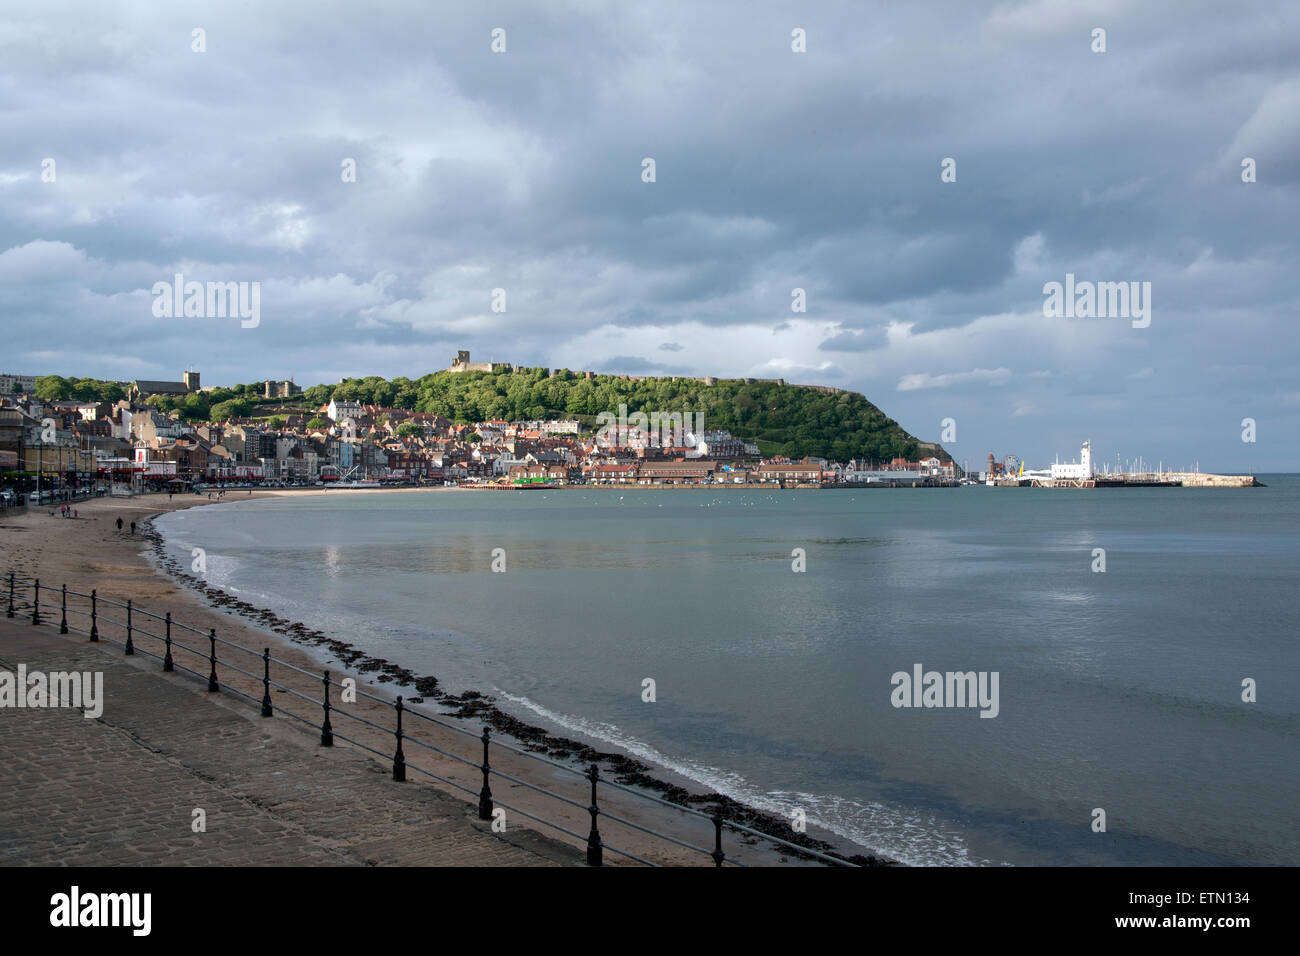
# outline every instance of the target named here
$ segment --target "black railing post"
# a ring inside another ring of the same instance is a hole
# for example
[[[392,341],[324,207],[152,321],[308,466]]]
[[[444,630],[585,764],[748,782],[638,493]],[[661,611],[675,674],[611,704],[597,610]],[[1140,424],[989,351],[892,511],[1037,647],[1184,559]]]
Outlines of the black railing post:
[[[91,602],[92,600],[91,621],[91,627],[89,639],[92,642],[98,642],[99,638],[97,626],[97,589],[92,589]]]
[[[132,612],[133,606],[132,599],[128,598],[126,609],[127,613],[126,622],[126,634],[125,653],[128,657],[134,654],[133,635]]]
[[[34,581],[34,600],[32,620],[31,623],[38,626],[41,623],[39,613],[39,597],[40,587],[39,578]]]
[[[269,717],[273,716],[273,712],[272,703],[269,690],[269,665],[270,661],[269,648],[264,648],[263,658],[264,666],[264,675],[263,679],[264,691],[261,707],[261,716],[265,717]]]
[[[481,768],[483,781],[479,797],[478,817],[482,820],[492,820],[493,804],[489,783],[490,766],[489,761],[489,743],[490,733],[489,728],[485,726],[482,731],[483,759]]]
[[[404,782],[406,778],[405,773],[406,768],[402,743],[403,735],[402,727],[403,699],[398,695],[395,706],[397,718],[395,735],[396,739],[396,749],[393,761],[393,780],[397,782]]]
[[[9,576],[9,591],[7,617],[12,619],[15,615],[14,601],[15,581],[15,575],[12,570]]]
[[[61,620],[59,634],[68,634],[67,615],[67,605],[66,601],[67,595],[66,583],[61,586]]]
[[[712,818],[715,829],[715,849],[711,855],[717,868],[722,867],[725,856],[721,848],[723,819],[720,813],[715,813]]]
[[[597,824],[599,809],[597,805],[597,785],[599,777],[599,770],[597,765],[593,763],[587,775],[591,782],[591,804],[588,809],[591,816],[591,827],[587,843],[587,864],[591,866],[602,866],[602,845]]]
[[[219,692],[220,689],[217,676],[216,665],[217,660],[215,647],[216,643],[215,628],[210,628],[210,671],[208,689],[209,692]]]
[[[174,663],[171,652],[171,630],[172,622],[170,612],[166,612],[165,617],[165,653],[163,661],[163,670],[171,673],[174,669]]]
[[[328,669],[326,670],[323,677],[324,689],[324,696],[323,700],[324,716],[322,727],[321,742],[321,746],[333,746],[333,740],[332,728],[330,720],[330,706],[329,697],[330,681]]]

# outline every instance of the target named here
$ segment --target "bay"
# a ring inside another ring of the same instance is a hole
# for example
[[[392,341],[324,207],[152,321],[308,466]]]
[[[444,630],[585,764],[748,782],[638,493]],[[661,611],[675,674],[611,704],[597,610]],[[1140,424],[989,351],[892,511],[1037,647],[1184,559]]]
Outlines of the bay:
[[[847,840],[911,864],[1296,864],[1300,853],[1294,810],[1300,790],[1300,669],[1295,593],[1300,574],[1300,477],[1261,476],[1266,488],[1053,490],[968,488],[833,491],[573,489],[554,491],[330,494],[229,503],[168,514],[155,520],[171,554],[188,568],[192,546],[205,548],[208,583],[456,688],[483,690],[520,717],[609,743],[757,806],[787,815],[795,809]],[[924,670],[999,673],[999,714],[982,719],[977,708],[898,708],[891,703],[893,673]],[[1242,702],[1245,678],[1258,681],[1258,701]],[[505,574],[490,570],[497,548],[504,549]],[[1097,808],[1106,812],[1106,833],[1092,830]],[[1106,572],[1093,572],[1097,547],[1105,550]],[[654,680],[655,702],[641,699],[646,678]],[[794,572],[795,549],[803,549],[806,571]]]

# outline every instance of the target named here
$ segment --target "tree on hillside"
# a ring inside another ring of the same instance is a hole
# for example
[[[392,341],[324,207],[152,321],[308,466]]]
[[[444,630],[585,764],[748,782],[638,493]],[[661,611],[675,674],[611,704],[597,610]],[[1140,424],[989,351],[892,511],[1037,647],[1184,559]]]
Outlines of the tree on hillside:
[[[175,407],[179,412],[181,418],[190,421],[209,421],[210,408],[206,396],[201,393],[191,393],[176,402]]]
[[[56,375],[38,376],[35,381],[35,396],[44,401],[59,401],[68,400],[71,395],[71,386],[67,379]]]
[[[209,412],[209,421],[224,421],[235,418],[248,417],[251,413],[251,405],[246,399],[236,398],[211,405]]]
[[[305,389],[302,395],[303,401],[311,407],[318,408],[329,403],[331,396],[331,386],[323,385],[316,385]]]

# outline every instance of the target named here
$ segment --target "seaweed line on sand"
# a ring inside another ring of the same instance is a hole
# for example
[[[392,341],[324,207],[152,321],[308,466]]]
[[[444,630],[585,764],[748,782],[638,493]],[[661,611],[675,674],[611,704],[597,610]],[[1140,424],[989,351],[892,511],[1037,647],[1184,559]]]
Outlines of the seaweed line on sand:
[[[413,688],[419,696],[406,698],[411,704],[431,700],[446,709],[440,715],[460,720],[477,719],[517,741],[522,748],[559,760],[596,764],[620,783],[654,792],[662,799],[680,806],[724,815],[725,819],[853,864],[870,867],[899,865],[896,861],[874,855],[844,855],[828,843],[791,830],[788,822],[770,813],[752,808],[719,792],[695,793],[651,775],[651,767],[630,756],[596,750],[578,741],[548,733],[497,708],[493,698],[471,690],[458,695],[441,690],[437,677],[420,675],[387,660],[367,654],[352,645],[248,603],[207,585],[202,579],[183,570],[178,562],[166,554],[163,536],[153,527],[154,514],[142,522],[143,537],[151,544],[157,567],[180,583],[201,594],[211,605],[276,633],[297,644],[327,648],[344,666],[364,674],[377,672],[376,681],[402,688]],[[816,858],[783,847],[782,852],[812,860]]]

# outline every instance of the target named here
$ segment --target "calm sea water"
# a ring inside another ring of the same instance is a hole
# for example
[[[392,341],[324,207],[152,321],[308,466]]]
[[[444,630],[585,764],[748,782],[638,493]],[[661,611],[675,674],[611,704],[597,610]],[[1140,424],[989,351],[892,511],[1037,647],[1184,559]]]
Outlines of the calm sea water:
[[[1266,475],[1267,489],[1053,490],[983,488],[814,492],[615,490],[343,495],[241,502],[167,515],[156,523],[185,567],[193,546],[206,548],[209,582],[460,689],[481,688],[522,717],[615,744],[699,782],[779,813],[802,807],[809,821],[913,864],[1300,864],[1300,659],[1296,597],[1300,571],[1300,477]],[[999,714],[990,720],[972,708],[894,708],[890,676],[920,663],[926,670],[999,672]],[[1258,681],[1258,702],[1242,702],[1244,678]],[[1106,810],[1107,833],[1092,832],[1093,808]],[[505,548],[506,573],[490,571],[494,548]],[[806,551],[806,573],[791,571],[794,548]],[[1106,573],[1092,572],[1094,548],[1105,548]],[[642,702],[644,678],[656,681],[656,703]]]

